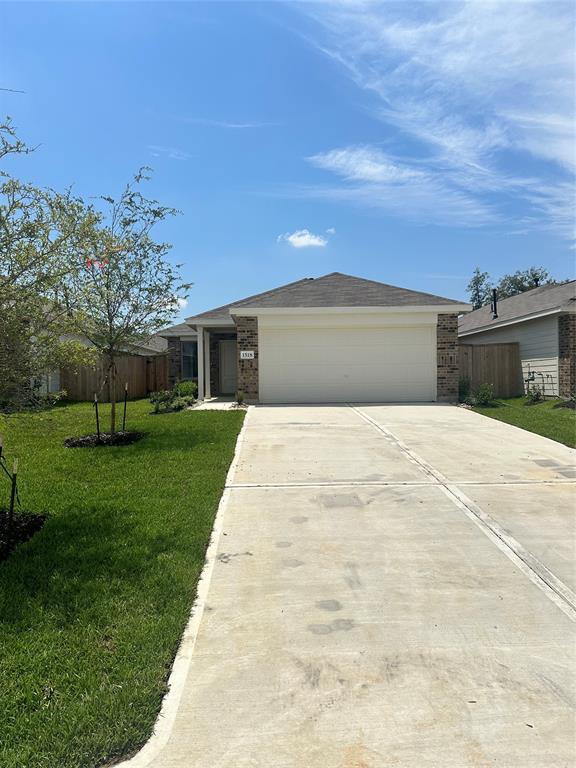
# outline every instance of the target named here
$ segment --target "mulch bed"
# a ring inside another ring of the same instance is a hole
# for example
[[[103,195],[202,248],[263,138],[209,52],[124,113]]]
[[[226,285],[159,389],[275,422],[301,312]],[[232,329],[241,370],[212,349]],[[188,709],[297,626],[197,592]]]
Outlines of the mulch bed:
[[[69,437],[64,440],[64,446],[72,448],[88,448],[108,446],[118,446],[129,445],[142,439],[146,433],[135,431],[118,431],[113,434],[109,433],[100,433],[100,435],[94,434],[76,437]]]
[[[552,409],[564,408],[571,409],[576,409],[576,401],[572,400],[567,400],[569,401],[565,401],[555,404]]]
[[[8,531],[7,524],[8,509],[0,508],[0,561],[5,560],[16,547],[32,538],[33,535],[41,529],[47,517],[46,515],[37,514],[16,510],[14,510],[11,528]]]

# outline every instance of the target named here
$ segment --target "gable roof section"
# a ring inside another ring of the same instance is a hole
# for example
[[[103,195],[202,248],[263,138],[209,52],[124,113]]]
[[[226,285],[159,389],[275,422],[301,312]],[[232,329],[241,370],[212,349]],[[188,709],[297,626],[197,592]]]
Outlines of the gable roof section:
[[[187,319],[188,323],[194,324],[198,322],[204,324],[211,320],[218,321],[229,319],[235,308],[292,308],[367,307],[448,306],[453,305],[462,308],[462,302],[430,294],[389,285],[375,281],[334,272],[318,278],[308,278],[276,288],[270,291],[252,296]]]
[[[193,335],[197,332],[189,326],[188,322],[184,322],[176,325],[171,326],[160,331],[155,335],[164,338],[178,337],[189,335]]]
[[[488,330],[502,325],[525,320],[547,313],[565,311],[576,311],[576,280],[560,284],[544,285],[509,298],[499,300],[497,306],[498,318],[493,319],[490,306],[485,306],[459,318],[459,335],[463,335]]]

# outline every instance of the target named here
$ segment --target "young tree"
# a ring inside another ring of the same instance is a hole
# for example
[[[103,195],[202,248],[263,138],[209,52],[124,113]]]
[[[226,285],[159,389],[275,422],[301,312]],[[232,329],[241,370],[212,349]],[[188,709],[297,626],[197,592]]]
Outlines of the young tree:
[[[1,170],[0,175],[0,406],[21,405],[32,396],[31,380],[60,366],[83,362],[87,359],[86,348],[66,338],[65,334],[69,329],[67,314],[60,300],[58,288],[74,267],[74,254],[86,228],[90,229],[92,216],[83,203],[68,192],[61,194],[49,189],[42,189],[14,178]],[[17,136],[9,117],[0,126],[0,159],[10,155],[28,154],[31,150]]]
[[[524,271],[520,270],[512,274],[504,275],[500,280],[497,286],[498,297],[502,299],[519,294],[545,284],[549,284],[555,282],[547,270],[542,267],[531,267]]]
[[[105,211],[96,215],[97,221],[84,241],[77,270],[73,272],[66,287],[73,322],[77,332],[86,337],[106,360],[107,376],[111,406],[111,434],[116,431],[116,363],[118,356],[147,340],[163,327],[172,321],[178,309],[178,300],[185,297],[191,285],[182,283],[179,272],[181,265],[172,266],[165,258],[171,247],[168,243],[155,241],[151,236],[151,230],[157,224],[177,213],[175,209],[163,206],[154,200],[146,199],[139,190],[140,183],[149,178],[146,174],[147,169],[141,169],[132,182],[128,184],[119,198],[103,197],[106,207]]]
[[[491,293],[492,287],[490,277],[487,272],[481,272],[477,266],[467,287],[470,301],[473,305],[473,309],[477,309],[489,303],[491,299]]]

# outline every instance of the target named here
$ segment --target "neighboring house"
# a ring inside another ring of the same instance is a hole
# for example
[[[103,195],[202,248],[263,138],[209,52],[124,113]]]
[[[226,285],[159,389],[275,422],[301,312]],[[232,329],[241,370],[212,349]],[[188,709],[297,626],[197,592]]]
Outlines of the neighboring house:
[[[576,280],[564,283],[545,285],[497,302],[497,317],[493,317],[491,306],[485,306],[459,318],[459,339],[462,344],[489,344],[518,341],[525,385],[536,384],[542,388],[546,396],[570,397],[576,389]]]
[[[247,402],[272,403],[434,401],[457,400],[458,382],[457,320],[459,313],[470,310],[469,304],[339,273],[332,273],[319,278],[308,278],[213,309],[188,319],[185,324],[163,333],[174,352],[174,360],[184,360],[182,344],[197,332],[197,367],[199,398],[242,391]],[[181,368],[174,376],[186,377]]]

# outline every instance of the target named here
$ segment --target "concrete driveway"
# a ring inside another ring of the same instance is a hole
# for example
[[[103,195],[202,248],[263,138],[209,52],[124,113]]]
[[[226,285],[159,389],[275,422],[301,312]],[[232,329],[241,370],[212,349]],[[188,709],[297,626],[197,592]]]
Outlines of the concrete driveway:
[[[453,768],[570,768],[576,764],[575,696],[575,452],[549,440],[450,405],[258,407],[249,410],[235,467],[229,478],[196,614],[183,644],[156,737],[130,765],[163,768]]]

